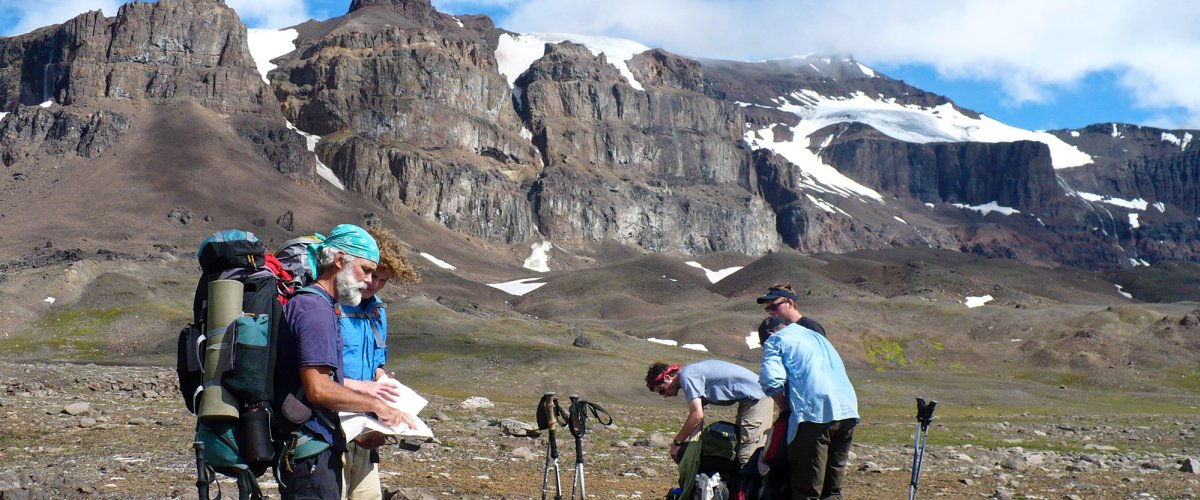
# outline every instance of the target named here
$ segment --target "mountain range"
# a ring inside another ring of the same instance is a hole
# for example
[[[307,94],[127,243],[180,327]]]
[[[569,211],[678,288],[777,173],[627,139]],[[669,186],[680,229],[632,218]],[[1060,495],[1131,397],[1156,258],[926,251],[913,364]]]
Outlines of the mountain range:
[[[842,56],[814,56],[758,62],[693,59],[625,40],[568,34],[521,34],[496,27],[488,16],[450,16],[424,0],[354,0],[345,15],[279,30],[251,30],[220,0],[163,0],[125,4],[112,18],[97,11],[0,42],[0,263],[11,305],[0,316],[28,328],[51,310],[42,300],[37,271],[82,261],[142,262],[154,288],[191,281],[185,264],[158,268],[158,259],[186,261],[204,236],[228,227],[250,228],[271,246],[345,222],[392,227],[408,243],[425,279],[419,293],[456,313],[569,321],[578,333],[593,327],[746,355],[747,297],[774,280],[807,283],[816,310],[853,317],[853,300],[904,298],[960,306],[984,295],[1015,308],[1074,301],[1107,306],[1138,300],[1195,300],[1195,286],[1178,287],[1200,261],[1197,132],[1105,123],[1078,130],[1028,131],[1006,125]],[[923,327],[916,316],[895,324],[884,316],[860,328],[862,344],[849,350],[873,360],[868,339]],[[89,298],[86,279],[48,304],[97,307],[110,301]],[[1063,361],[1058,338],[1014,356]],[[962,359],[981,359],[968,345],[979,338],[974,332],[962,341]],[[991,276],[968,273],[982,262],[1002,262]],[[664,309],[691,300],[687,320]],[[913,353],[932,350],[931,343],[913,341]],[[165,326],[181,318],[177,311],[158,318]],[[124,281],[100,282],[116,295]],[[1020,264],[1021,283],[1006,277]],[[726,308],[710,319],[696,313]]]

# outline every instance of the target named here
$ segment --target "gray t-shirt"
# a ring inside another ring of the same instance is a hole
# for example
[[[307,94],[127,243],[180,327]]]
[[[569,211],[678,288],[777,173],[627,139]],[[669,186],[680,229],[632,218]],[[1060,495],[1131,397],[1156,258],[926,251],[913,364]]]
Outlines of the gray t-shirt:
[[[761,399],[765,396],[758,382],[758,376],[747,368],[721,360],[705,360],[682,367],[679,372],[680,386],[687,401],[702,397],[702,403],[723,406],[731,405],[745,399]]]

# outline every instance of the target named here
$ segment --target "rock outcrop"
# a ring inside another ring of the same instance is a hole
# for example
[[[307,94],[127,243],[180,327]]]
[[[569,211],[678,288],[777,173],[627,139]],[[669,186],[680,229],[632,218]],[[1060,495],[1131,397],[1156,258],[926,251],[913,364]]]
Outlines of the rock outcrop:
[[[609,238],[657,251],[697,254],[729,249],[757,255],[777,247],[773,214],[762,200],[752,195],[749,155],[736,138],[744,122],[737,105],[704,95],[702,69],[694,62],[658,51],[636,55],[631,66],[644,80],[645,90],[637,90],[601,55],[594,55],[583,46],[567,42],[547,46],[546,52],[516,82],[522,111],[547,164],[532,194],[540,228],[554,241],[580,242]]]
[[[587,245],[596,240],[611,239],[653,250],[695,254],[727,249],[758,254],[777,247],[773,216],[764,203],[750,194],[749,153],[741,146],[738,133],[744,122],[736,105],[706,96],[698,63],[661,52],[637,58],[630,66],[647,77],[648,90],[635,90],[608,60],[570,42],[552,46],[511,88],[496,66],[486,18],[472,18],[461,25],[420,1],[367,1],[355,2],[347,15],[310,30],[316,36],[299,41],[302,48],[270,75],[286,114],[303,130],[324,136],[317,152],[350,189],[379,200],[390,209],[408,208],[457,231],[511,244],[544,238],[563,244]]]
[[[861,123],[832,126],[813,135],[813,142],[825,144],[825,137],[833,137],[819,152],[821,158],[844,174],[866,185],[889,194],[915,198],[922,202],[981,205],[993,202],[1024,211],[1036,211],[1062,198],[1063,193],[1057,182],[1051,161],[1049,148],[1041,142],[1025,141],[992,143],[966,142],[909,143],[893,139]]]
[[[108,109],[115,103],[143,103],[160,104],[189,99],[216,113],[230,116],[229,121],[252,143],[262,157],[291,175],[310,175],[315,166],[300,137],[286,128],[281,111],[269,88],[261,80],[247,46],[246,28],[233,10],[218,0],[164,0],[153,3],[133,2],[122,6],[115,17],[106,17],[99,11],[87,12],[60,25],[43,28],[24,35],[0,39],[0,110],[14,111],[23,106],[51,102],[71,110]],[[79,115],[80,111],[54,112],[64,128],[87,134],[108,130],[100,141],[90,140],[85,148],[93,153],[113,145],[112,131],[124,130],[124,126],[106,128],[95,117],[82,119],[91,126],[73,128],[67,116]],[[16,137],[40,135],[40,130],[23,130],[26,123],[37,128],[46,127],[46,118],[6,125]]]
[[[86,115],[79,115],[71,110],[62,108],[50,109],[39,107],[22,107],[0,120],[0,162],[8,167],[39,151],[44,151],[55,157],[76,156],[84,158],[95,158],[115,144],[120,136],[129,126],[128,118],[124,115],[108,111],[99,111]]]

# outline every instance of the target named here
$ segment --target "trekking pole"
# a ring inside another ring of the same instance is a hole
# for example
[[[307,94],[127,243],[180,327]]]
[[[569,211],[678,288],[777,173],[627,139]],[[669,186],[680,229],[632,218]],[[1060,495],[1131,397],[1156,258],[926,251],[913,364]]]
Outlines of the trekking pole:
[[[601,406],[591,402],[580,400],[578,395],[572,395],[567,422],[570,430],[575,439],[576,453],[575,479],[573,486],[571,500],[574,500],[575,488],[577,484],[580,494],[580,500],[586,500],[586,491],[584,477],[582,439],[586,432],[587,413],[590,411],[594,418],[602,425],[611,425],[613,421],[611,415]]]
[[[921,398],[916,398],[917,404],[917,417],[918,425],[914,445],[914,452],[909,492],[909,500],[915,500],[917,493],[920,473],[923,463],[923,457],[929,425],[933,419],[933,415],[937,402],[932,400],[928,402]]]
[[[539,405],[537,414],[539,427],[548,430],[549,436],[547,447],[547,455],[543,479],[542,500],[546,500],[548,492],[548,481],[551,466],[553,465],[555,481],[555,492],[554,500],[561,500],[561,484],[558,452],[555,433],[558,418],[562,411],[557,402],[554,392],[547,392],[543,396]]]
[[[580,496],[580,500],[586,500],[586,492],[584,476],[583,459],[582,438],[586,432],[585,415],[580,407],[579,397],[576,393],[570,396],[571,403],[569,409],[569,429],[574,438],[576,451],[575,470],[575,475],[572,487],[571,500],[574,500],[575,496],[576,486],[578,486]]]
[[[193,446],[196,455],[197,477],[196,484],[199,500],[209,500],[209,486],[212,482],[209,476],[209,471],[204,458],[204,450],[205,446],[202,441],[194,441]],[[218,499],[221,497],[218,489]]]

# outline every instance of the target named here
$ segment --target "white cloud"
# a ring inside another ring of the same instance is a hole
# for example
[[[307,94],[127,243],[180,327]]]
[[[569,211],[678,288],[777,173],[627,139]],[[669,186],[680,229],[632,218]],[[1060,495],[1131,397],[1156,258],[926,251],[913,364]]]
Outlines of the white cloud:
[[[1183,107],[1189,116],[1164,116],[1161,120],[1200,126],[1200,94],[1193,90],[1200,76],[1200,37],[1195,37],[1195,20],[1200,17],[1200,3],[1165,0],[1067,0],[1052,2],[1037,0],[967,0],[949,3],[941,0],[846,0],[835,2],[811,0],[657,0],[528,0],[516,5],[497,24],[519,32],[560,31],[624,37],[685,55],[744,60],[758,60],[818,52],[850,54],[869,65],[929,64],[945,78],[999,81],[1012,104],[1049,102],[1056,88],[1070,88],[1090,73],[1105,71],[1115,73],[1138,105],[1153,110]]]
[[[226,4],[237,12],[242,21],[250,27],[263,28],[283,28],[292,26],[308,20],[311,16],[304,0],[227,0]]]

